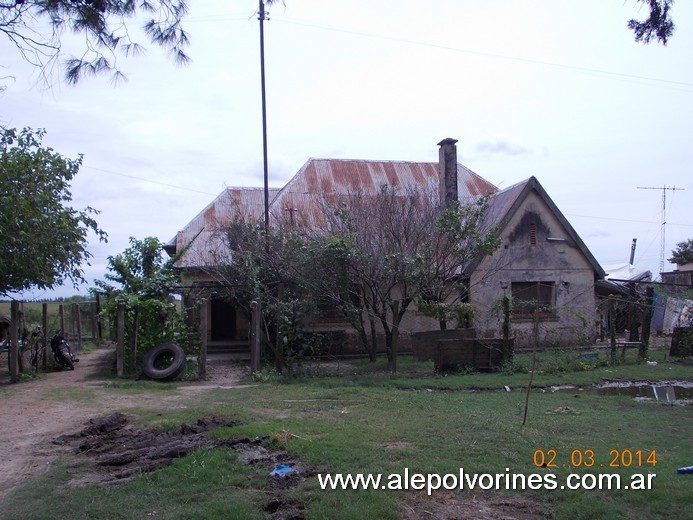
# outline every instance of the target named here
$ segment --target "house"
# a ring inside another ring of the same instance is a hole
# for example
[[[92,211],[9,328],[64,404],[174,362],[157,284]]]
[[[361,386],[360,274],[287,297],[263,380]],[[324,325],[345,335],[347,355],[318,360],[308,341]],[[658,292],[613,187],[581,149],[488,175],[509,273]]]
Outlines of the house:
[[[591,343],[596,335],[595,318],[595,282],[604,277],[604,271],[570,224],[536,178],[532,177],[496,193],[491,199],[486,224],[496,226],[502,244],[494,254],[480,259],[468,267],[470,283],[470,302],[478,309],[475,327],[480,335],[491,336],[499,330],[500,315],[491,311],[500,294],[512,297],[511,325],[516,348],[530,347],[535,340],[540,347],[563,346]]]
[[[492,184],[457,162],[456,140],[446,139],[440,142],[438,163],[327,159],[309,159],[284,188],[270,190],[270,225],[289,222],[296,225],[318,228],[321,224],[320,201],[324,196],[356,193],[376,194],[384,184],[402,190],[435,190],[446,204],[456,199],[464,205],[482,196],[491,196],[484,226],[497,228],[502,244],[494,255],[478,259],[462,273],[469,286],[468,300],[477,309],[474,326],[481,337],[498,337],[502,318],[497,311],[500,299],[505,295],[513,297],[517,303],[513,310],[512,323],[516,349],[532,345],[534,330],[538,330],[538,340],[541,345],[565,345],[593,339],[595,306],[594,282],[604,276],[604,272],[570,224],[534,177],[500,191]],[[210,275],[210,269],[232,258],[218,231],[236,217],[262,220],[264,194],[261,188],[228,188],[176,235],[165,247],[169,254],[181,254],[175,265],[183,270],[183,281],[193,298],[197,289],[206,289],[210,295],[208,313],[209,345],[247,349],[248,324],[244,317],[221,298],[215,297],[214,286],[220,282]],[[438,328],[438,322],[415,310],[406,314],[400,328],[403,334]],[[535,316],[541,325],[533,328]],[[346,325],[329,324],[332,328]]]

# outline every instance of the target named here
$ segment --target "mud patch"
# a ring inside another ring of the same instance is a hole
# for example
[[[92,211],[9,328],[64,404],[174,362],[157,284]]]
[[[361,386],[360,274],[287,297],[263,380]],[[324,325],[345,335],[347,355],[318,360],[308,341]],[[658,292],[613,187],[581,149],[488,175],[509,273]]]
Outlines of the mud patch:
[[[217,439],[209,438],[206,433],[217,428],[237,426],[240,422],[213,417],[200,419],[194,424],[182,424],[177,430],[163,432],[135,425],[122,412],[110,415],[90,419],[85,427],[75,434],[63,435],[53,440],[54,444],[70,447],[78,457],[78,463],[74,468],[76,476],[69,484],[75,486],[91,484],[106,485],[125,482],[135,476],[164,467],[195,450],[226,447],[237,452],[239,462],[253,468],[261,475],[267,476],[267,487],[261,491],[266,492],[268,497],[264,507],[273,520],[298,520],[303,518],[304,504],[294,499],[284,499],[284,491],[302,482],[309,474],[298,460],[279,450],[269,450],[261,444],[266,438]],[[297,471],[286,477],[269,477],[270,471],[280,464],[292,467]]]
[[[123,413],[116,413],[103,417],[89,419],[86,427],[76,434],[60,436],[54,440],[54,444],[67,445],[74,448],[76,454],[89,457],[88,474],[71,483],[75,485],[93,483],[106,484],[124,481],[136,475],[152,471],[170,464],[176,459],[184,456],[196,449],[224,446],[233,446],[238,443],[248,442],[248,440],[209,439],[204,432],[226,426],[236,426],[238,422],[212,418],[199,420],[193,425],[183,424],[178,430],[162,432],[133,425]]]
[[[399,510],[403,520],[419,520],[425,518],[444,520],[462,520],[466,519],[483,520],[541,520],[552,517],[551,511],[541,504],[527,499],[510,495],[475,495],[464,493],[435,493],[431,497],[424,493],[409,493],[400,504]]]

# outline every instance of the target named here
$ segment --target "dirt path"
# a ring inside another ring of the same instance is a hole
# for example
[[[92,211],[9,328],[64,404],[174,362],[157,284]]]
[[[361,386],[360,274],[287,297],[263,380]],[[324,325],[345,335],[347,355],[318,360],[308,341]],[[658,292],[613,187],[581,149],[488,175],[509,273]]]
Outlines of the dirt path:
[[[40,379],[12,385],[0,383],[0,479],[0,499],[25,480],[43,473],[54,459],[69,448],[65,446],[57,446],[51,442],[58,436],[73,433],[81,429],[90,418],[133,407],[143,408],[152,407],[163,408],[180,406],[180,397],[191,392],[203,391],[207,388],[236,386],[245,373],[239,366],[226,363],[209,363],[207,380],[189,385],[182,385],[174,392],[149,397],[140,393],[136,396],[109,392],[104,387],[105,380],[98,377],[113,360],[112,348],[105,348],[81,355],[74,371],[60,371],[50,372]],[[80,399],[78,403],[70,396],[70,391],[89,389],[89,399]]]

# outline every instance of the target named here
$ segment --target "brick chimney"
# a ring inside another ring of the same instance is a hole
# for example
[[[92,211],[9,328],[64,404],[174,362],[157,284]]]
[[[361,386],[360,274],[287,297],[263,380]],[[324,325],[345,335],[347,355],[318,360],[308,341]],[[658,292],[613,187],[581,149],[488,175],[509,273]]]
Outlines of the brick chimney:
[[[459,140],[447,138],[438,143],[439,148],[439,192],[441,205],[446,208],[450,206],[453,202],[458,200],[457,171],[457,151],[456,144]]]

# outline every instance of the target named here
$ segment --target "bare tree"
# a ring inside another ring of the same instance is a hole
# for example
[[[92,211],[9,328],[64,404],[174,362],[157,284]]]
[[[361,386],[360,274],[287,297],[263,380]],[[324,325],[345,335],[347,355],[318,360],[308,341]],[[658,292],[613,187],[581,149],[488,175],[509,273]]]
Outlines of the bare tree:
[[[344,300],[345,305],[360,305],[356,310],[368,316],[373,330],[373,318],[379,325],[385,337],[385,348],[390,369],[396,371],[399,332],[401,321],[414,302],[434,302],[440,306],[456,302],[459,298],[459,282],[469,261],[494,250],[498,243],[492,230],[481,233],[478,225],[486,206],[485,200],[474,202],[468,207],[461,207],[457,204],[444,210],[440,207],[437,193],[412,190],[399,190],[383,185],[377,195],[353,194],[336,197],[325,214],[327,232],[333,244],[339,244],[341,262],[333,264],[336,269],[346,269],[346,279],[352,295],[357,297],[358,302]],[[361,338],[365,338],[366,321],[355,321]],[[331,279],[342,280],[336,272]]]

